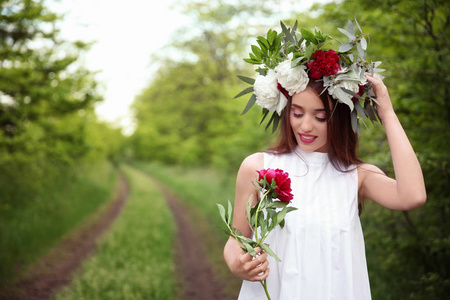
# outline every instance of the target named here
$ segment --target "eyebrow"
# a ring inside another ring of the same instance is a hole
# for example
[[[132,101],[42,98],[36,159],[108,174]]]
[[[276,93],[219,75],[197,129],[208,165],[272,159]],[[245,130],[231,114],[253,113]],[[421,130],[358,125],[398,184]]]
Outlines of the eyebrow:
[[[291,106],[298,108],[303,109],[303,107],[296,104],[291,104]],[[326,110],[324,108],[322,109],[314,109],[314,111],[321,112],[323,111],[324,113]]]

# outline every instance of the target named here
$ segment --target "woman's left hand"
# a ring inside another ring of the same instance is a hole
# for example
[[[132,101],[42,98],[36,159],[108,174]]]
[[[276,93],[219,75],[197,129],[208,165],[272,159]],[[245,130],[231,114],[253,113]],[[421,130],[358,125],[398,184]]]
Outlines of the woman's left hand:
[[[381,120],[384,121],[386,117],[391,114],[395,114],[394,111],[387,88],[378,74],[374,74],[374,76],[369,75],[371,74],[366,73],[366,79],[372,83],[374,92],[376,96],[378,102],[377,107],[378,114]]]
[[[394,111],[387,88],[379,76],[375,75],[366,74],[367,80],[373,84],[373,89],[377,99],[377,108],[378,114],[383,123],[389,144],[395,175],[395,179],[387,177],[378,167],[368,164],[361,166],[358,176],[361,180],[359,195],[363,198],[371,199],[388,208],[399,210],[407,210],[419,207],[425,203],[426,199],[426,191],[422,171],[418,160],[406,134],[401,124]]]

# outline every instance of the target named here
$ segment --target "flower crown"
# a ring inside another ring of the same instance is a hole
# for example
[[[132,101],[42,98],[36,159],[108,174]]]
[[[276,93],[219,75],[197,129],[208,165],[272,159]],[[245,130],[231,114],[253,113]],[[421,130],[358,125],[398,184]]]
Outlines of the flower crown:
[[[367,118],[374,122],[379,121],[376,106],[376,100],[371,83],[366,80],[365,76],[366,72],[373,74],[384,71],[384,69],[377,69],[381,62],[366,62],[366,55],[367,43],[365,35],[355,18],[356,25],[360,32],[359,36],[355,34],[355,27],[352,21],[347,21],[347,30],[338,28],[350,40],[344,44],[315,28],[314,33],[309,29],[300,28],[300,35],[297,37],[297,20],[293,28],[288,28],[281,21],[282,34],[270,29],[266,37],[258,36],[257,41],[258,45],[252,45],[252,53],[244,61],[253,65],[260,65],[256,71],[260,73],[255,79],[243,76],[238,76],[241,80],[252,85],[234,97],[237,98],[249,93],[253,92],[242,114],[246,113],[255,103],[263,108],[263,114],[262,123],[270,112],[272,115],[266,126],[266,130],[272,125],[272,133],[276,130],[287,102],[288,97],[305,90],[310,80],[322,81],[324,89],[334,99],[349,106],[351,113],[351,123],[354,131],[360,133],[360,120]],[[340,44],[337,50],[334,50],[336,42]]]

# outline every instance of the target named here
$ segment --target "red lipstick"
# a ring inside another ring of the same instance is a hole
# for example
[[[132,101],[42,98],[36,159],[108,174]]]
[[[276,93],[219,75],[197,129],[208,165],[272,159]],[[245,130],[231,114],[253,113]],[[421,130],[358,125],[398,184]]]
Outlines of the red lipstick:
[[[301,141],[302,142],[306,144],[308,144],[314,142],[316,140],[317,136],[308,134],[305,134],[299,133],[299,137]]]

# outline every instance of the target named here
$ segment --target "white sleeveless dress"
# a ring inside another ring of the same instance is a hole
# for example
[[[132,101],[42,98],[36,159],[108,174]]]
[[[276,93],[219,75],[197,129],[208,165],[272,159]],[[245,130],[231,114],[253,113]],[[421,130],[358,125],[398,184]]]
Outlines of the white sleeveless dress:
[[[289,173],[294,198],[291,205],[299,209],[287,214],[285,228],[276,227],[265,241],[283,262],[277,262],[269,256],[270,273],[267,279],[268,290],[272,300],[288,300],[292,299],[313,300],[366,300],[371,298],[365,253],[363,234],[358,213],[358,181],[356,169],[346,173],[336,170],[329,161],[326,153],[313,152],[309,153],[303,152],[297,147],[296,151],[289,154],[277,155],[264,153],[264,168],[278,168]],[[239,300],[267,299],[261,283],[244,281],[239,296]]]

